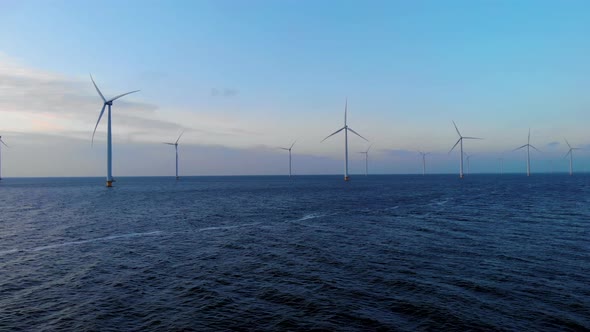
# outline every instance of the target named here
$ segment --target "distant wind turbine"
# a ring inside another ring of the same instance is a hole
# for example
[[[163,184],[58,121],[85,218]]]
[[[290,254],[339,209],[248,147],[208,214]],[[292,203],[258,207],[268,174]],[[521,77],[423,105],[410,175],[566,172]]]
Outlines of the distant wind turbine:
[[[370,144],[366,151],[358,153],[366,155],[365,156],[365,165],[366,163],[365,171],[365,175],[368,176],[368,153],[371,148],[372,144],[371,146]]]
[[[343,130],[344,130],[345,146],[345,161],[344,180],[347,181],[349,180],[348,169],[348,131],[350,131],[358,136],[368,142],[368,140],[353,130],[352,128],[348,127],[347,122],[347,101],[346,99],[345,106],[344,123],[344,127],[343,127],[339,129],[335,132],[325,138],[322,142]]]
[[[175,169],[176,173],[176,180],[180,179],[179,178],[178,171],[178,143],[184,132],[181,132],[181,133],[177,139],[174,143],[164,142],[163,144],[171,145],[175,147],[176,157],[175,159],[176,163]]]
[[[3,145],[7,147],[9,146],[7,145],[5,145],[7,144],[3,141],[1,135],[0,137],[0,144],[1,142],[0,147],[0,180],[2,179],[1,174],[1,145]]]
[[[530,127],[529,130],[527,144],[526,144],[515,149],[512,151],[515,151],[526,147],[527,149],[527,176],[530,176],[530,149],[531,147],[539,152],[541,151],[538,149],[530,144]]]
[[[280,149],[287,150],[289,153],[289,177],[293,176],[292,175],[292,160],[291,151],[296,142],[295,140],[289,148],[280,147]]]
[[[473,155],[474,154],[469,155],[471,154],[465,153],[465,155],[467,163],[467,175],[470,175],[470,159]]]
[[[456,125],[453,120],[453,123],[459,137],[460,138],[458,140],[448,153],[452,152],[457,145],[460,144],[460,178],[463,178],[463,154],[464,156],[463,147],[463,140],[466,139],[481,139],[483,138],[471,137],[466,137],[462,136],[458,129]]]
[[[107,100],[101,92],[96,84],[93,79],[92,75],[90,75],[93,84],[96,90],[100,96],[104,103],[95,126],[92,137],[92,145],[93,143],[93,139],[98,125],[104,113],[106,107],[108,104],[107,141],[107,174],[106,187],[112,187],[113,178],[112,175],[112,141],[111,118],[111,107],[114,101],[126,95],[140,91],[141,90],[136,90],[119,95],[111,99]]]
[[[575,150],[579,150],[582,148],[575,148],[571,147],[571,146],[567,140],[567,139],[564,138],[565,141],[569,148],[569,149],[567,153],[564,157],[565,159],[568,155],[570,156],[569,171],[570,176],[573,175],[573,151]]]
[[[500,157],[502,158],[498,158],[498,160],[500,164],[500,175],[503,175],[503,166],[504,158]]]
[[[419,151],[418,151],[422,157],[423,167],[423,175],[427,174],[426,173],[426,155],[429,155],[430,153]]]

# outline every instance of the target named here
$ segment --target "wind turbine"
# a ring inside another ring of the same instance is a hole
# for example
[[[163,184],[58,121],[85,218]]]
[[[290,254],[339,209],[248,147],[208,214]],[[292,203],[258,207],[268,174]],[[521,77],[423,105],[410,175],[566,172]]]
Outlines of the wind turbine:
[[[463,147],[463,140],[466,139],[481,139],[483,138],[471,137],[466,137],[462,136],[458,129],[456,125],[453,120],[453,122],[454,126],[459,136],[458,140],[449,152],[449,153],[453,151],[456,146],[460,143],[460,178],[463,178],[463,154],[464,156]]]
[[[343,127],[339,129],[335,132],[328,136],[323,140],[321,142],[325,141],[327,139],[343,130],[344,130],[345,148],[345,161],[344,180],[347,181],[349,180],[348,171],[348,131],[350,131],[358,136],[368,142],[368,140],[353,130],[352,128],[348,127],[347,122],[347,99],[345,103],[344,125]]]
[[[368,153],[372,145],[369,145],[369,146],[366,151],[358,153],[363,154],[365,155],[365,165],[366,163],[365,171],[365,175],[368,176]]]
[[[573,175],[573,151],[576,150],[580,150],[580,148],[572,148],[568,141],[564,138],[565,141],[569,148],[568,152],[567,153],[564,157],[565,159],[569,154],[570,158],[570,162],[569,167],[570,168],[569,172],[570,176]]]
[[[512,151],[515,151],[526,147],[527,149],[527,176],[530,176],[530,147],[531,147],[539,152],[541,151],[538,149],[530,144],[530,129],[529,127],[528,139],[527,144],[526,144],[515,149]]]
[[[500,158],[498,158],[498,160],[500,164],[500,175],[503,175],[503,166],[504,158],[502,157]]]
[[[423,165],[423,175],[427,174],[426,173],[426,155],[431,154],[429,153],[418,151],[422,157]]]
[[[470,175],[470,159],[473,155],[471,153],[471,155],[467,153],[465,153],[465,155],[467,163],[467,175]]]
[[[292,175],[292,162],[291,151],[293,146],[294,146],[296,142],[295,140],[289,148],[280,147],[280,149],[287,150],[289,153],[289,177],[293,176]]]
[[[3,145],[7,147],[9,146],[7,145],[5,145],[7,144],[3,141],[1,135],[0,137],[0,144],[1,142],[0,149],[0,180],[2,179],[1,174],[1,145]]]
[[[126,95],[140,91],[141,90],[137,90],[125,93],[108,100],[103,95],[94,81],[90,74],[93,85],[100,96],[104,103],[98,118],[92,137],[92,145],[93,143],[93,139],[98,125],[104,113],[106,107],[108,104],[107,137],[107,172],[106,187],[112,187],[113,178],[112,175],[112,141],[111,118],[111,107],[114,101]]]
[[[176,173],[176,180],[180,179],[179,178],[178,171],[178,143],[180,139],[184,132],[181,132],[181,133],[178,138],[174,143],[165,142],[162,144],[173,145],[175,148],[176,156],[175,161],[176,159],[176,165],[175,169]]]

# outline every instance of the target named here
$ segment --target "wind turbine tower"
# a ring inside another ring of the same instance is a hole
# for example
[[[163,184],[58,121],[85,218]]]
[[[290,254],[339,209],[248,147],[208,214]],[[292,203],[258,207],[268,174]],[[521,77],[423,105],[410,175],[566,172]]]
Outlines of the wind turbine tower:
[[[164,142],[165,143],[163,144],[172,145],[175,147],[176,156],[175,161],[176,161],[175,170],[176,180],[179,180],[178,169],[178,143],[184,132],[181,132],[181,133],[178,138],[174,143]]]
[[[322,142],[323,142],[330,137],[338,133],[343,130],[344,130],[345,150],[345,155],[344,162],[345,160],[344,179],[345,181],[349,181],[348,164],[348,131],[352,132],[353,133],[368,142],[368,140],[356,132],[351,128],[347,125],[347,99],[345,103],[344,126],[328,136],[321,141]]]
[[[359,152],[360,154],[364,154],[365,156],[365,175],[368,176],[368,153],[371,147],[371,145],[370,145],[367,150],[363,152]]]
[[[111,118],[111,108],[114,101],[126,95],[140,91],[140,90],[131,91],[117,96],[111,99],[107,100],[99,89],[91,75],[91,79],[94,86],[104,103],[98,118],[98,120],[94,129],[92,137],[92,145],[93,143],[93,139],[98,125],[104,113],[106,106],[108,106],[107,139],[107,172],[106,187],[112,187],[113,178],[112,175],[112,141]]]
[[[565,159],[568,155],[570,156],[569,171],[569,175],[572,176],[573,174],[573,151],[576,150],[580,150],[580,148],[575,148],[571,147],[571,146],[567,140],[567,139],[564,138],[569,149],[567,153],[564,157]]]
[[[453,123],[459,137],[460,138],[458,140],[448,153],[452,152],[457,145],[460,144],[460,178],[464,178],[463,169],[463,162],[464,158],[463,145],[463,140],[466,139],[481,139],[483,138],[471,137],[466,137],[462,136],[456,125],[453,120]]]
[[[527,149],[527,176],[530,176],[530,149],[531,147],[539,152],[541,151],[538,149],[530,144],[530,127],[529,130],[527,144],[526,144],[515,149],[512,151],[515,151],[526,147]]]
[[[419,152],[422,157],[423,171],[423,175],[427,174],[426,173],[426,155],[431,154],[429,153],[423,152],[419,151]]]
[[[295,140],[289,148],[280,147],[280,149],[287,150],[289,153],[289,177],[293,176],[292,175],[292,157],[291,153],[292,149],[296,142]]]
[[[5,145],[7,144],[3,141],[1,135],[0,137],[0,144],[1,142],[0,147],[0,180],[2,180],[1,173],[1,145],[3,145],[7,147],[9,146],[7,145]]]

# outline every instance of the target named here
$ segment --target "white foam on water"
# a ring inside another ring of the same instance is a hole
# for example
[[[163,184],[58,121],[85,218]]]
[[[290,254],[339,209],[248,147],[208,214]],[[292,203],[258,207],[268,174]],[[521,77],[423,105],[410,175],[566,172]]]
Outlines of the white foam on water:
[[[431,201],[431,205],[435,205],[442,206],[446,204],[449,200],[450,199],[443,199],[441,200],[435,201]]]
[[[21,250],[17,249],[9,249],[11,250],[0,251],[0,256],[8,254],[15,253]]]
[[[328,216],[334,215],[334,213],[330,214],[326,213],[310,213],[312,214],[307,214],[300,218],[295,220],[291,220],[291,222],[296,222],[303,221],[307,220],[320,218]]]
[[[40,251],[57,248],[68,246],[78,245],[95,242],[104,241],[114,240],[116,239],[127,238],[143,236],[150,236],[159,235],[163,233],[160,231],[151,231],[153,232],[137,233],[131,233],[125,234],[115,235],[104,237],[85,240],[66,242],[56,244],[37,247],[30,249],[24,251]]]
[[[203,231],[222,230],[239,228],[244,227],[252,226],[260,224],[260,222],[256,222],[258,223],[253,223],[237,225],[225,226],[217,226],[201,228],[196,230],[200,232]]]

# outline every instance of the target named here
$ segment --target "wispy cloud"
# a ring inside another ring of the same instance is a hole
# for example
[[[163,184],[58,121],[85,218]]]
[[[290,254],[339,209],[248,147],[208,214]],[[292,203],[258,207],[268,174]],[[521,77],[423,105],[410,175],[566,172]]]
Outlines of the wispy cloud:
[[[232,97],[236,96],[239,92],[238,90],[230,88],[221,88],[223,89],[217,88],[212,88],[211,91],[211,96],[218,97],[216,96],[225,97]]]

